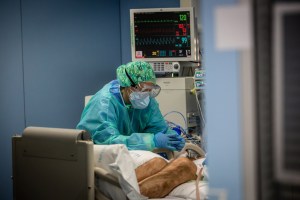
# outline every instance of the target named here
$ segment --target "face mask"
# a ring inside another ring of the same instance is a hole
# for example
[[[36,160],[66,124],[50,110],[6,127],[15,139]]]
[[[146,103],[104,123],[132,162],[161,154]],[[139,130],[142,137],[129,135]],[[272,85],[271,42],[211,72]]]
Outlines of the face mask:
[[[129,99],[133,107],[133,108],[138,109],[142,109],[146,108],[149,104],[150,100],[149,93],[147,92],[133,92],[129,95]]]

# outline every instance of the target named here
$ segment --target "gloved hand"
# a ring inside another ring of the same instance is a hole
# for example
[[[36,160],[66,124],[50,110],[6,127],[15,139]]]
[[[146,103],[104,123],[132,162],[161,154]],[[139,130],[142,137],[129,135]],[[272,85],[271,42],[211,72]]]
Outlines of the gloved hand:
[[[167,134],[163,133],[165,132],[160,132],[156,134],[155,133],[154,140],[156,147],[163,148],[165,148],[173,151],[177,150],[176,147],[177,145],[181,145],[179,144],[183,142],[179,140],[178,139],[178,135],[177,133]]]
[[[174,135],[172,135],[170,139],[173,140],[178,141],[180,142],[174,145],[171,146],[173,147],[178,151],[180,151],[184,148],[185,144],[185,139],[178,134]]]
[[[180,151],[184,148],[185,144],[185,140],[183,137],[181,141],[180,139],[181,142],[177,145],[175,147],[177,151]]]

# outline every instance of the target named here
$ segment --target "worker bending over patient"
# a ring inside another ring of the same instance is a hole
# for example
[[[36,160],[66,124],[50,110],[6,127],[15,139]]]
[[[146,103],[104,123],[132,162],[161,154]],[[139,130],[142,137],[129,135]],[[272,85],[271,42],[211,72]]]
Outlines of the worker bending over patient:
[[[173,130],[169,129],[161,113],[157,102],[154,98],[160,93],[160,87],[156,83],[156,78],[153,70],[150,64],[146,62],[131,62],[125,65],[122,65],[117,68],[117,80],[112,81],[107,84],[93,96],[84,109],[80,121],[77,126],[77,129],[87,130],[90,133],[95,144],[125,144],[129,150],[147,150],[151,151],[156,148],[165,148],[174,151],[181,151],[185,144],[185,140]],[[187,178],[181,177],[179,181],[175,181],[173,176],[168,181],[166,175],[161,173],[167,169],[167,163],[162,164],[154,158],[149,165],[153,170],[148,169],[151,173],[141,175],[143,170],[137,170],[137,176],[144,176],[139,180],[141,188],[152,188],[151,191],[160,184],[164,183],[168,185],[166,191],[170,190],[173,186],[195,178],[195,172],[187,171],[179,171]],[[193,165],[193,163],[186,163],[190,160],[181,163],[174,161],[177,166]],[[161,177],[159,184],[149,178],[153,177],[158,179],[157,175]],[[149,197],[155,197],[148,193],[143,194],[143,189],[141,189],[142,194]],[[159,162],[161,165],[152,164]],[[144,169],[142,166],[140,169]],[[196,165],[194,171],[196,170]]]
[[[155,148],[165,148],[179,151],[185,146],[185,140],[174,131],[169,129],[161,113],[157,102],[154,97],[158,95],[160,91],[160,87],[156,83],[156,78],[153,70],[149,63],[145,62],[131,62],[117,68],[117,80],[114,80],[107,84],[93,96],[83,111],[80,122],[77,126],[77,129],[87,130],[90,133],[95,144],[125,144],[129,150],[147,150],[151,151]]]

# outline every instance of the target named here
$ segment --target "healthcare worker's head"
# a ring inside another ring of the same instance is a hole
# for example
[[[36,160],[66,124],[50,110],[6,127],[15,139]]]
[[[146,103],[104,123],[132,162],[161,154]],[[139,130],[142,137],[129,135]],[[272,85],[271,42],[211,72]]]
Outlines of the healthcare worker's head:
[[[153,98],[158,95],[160,91],[160,87],[156,83],[156,79],[155,74],[150,64],[146,62],[139,61],[137,62],[132,62],[125,64],[127,65],[122,65],[117,68],[117,78],[120,84],[123,98],[126,103],[130,103],[134,108],[139,109],[143,109],[147,107],[150,101],[150,97]]]

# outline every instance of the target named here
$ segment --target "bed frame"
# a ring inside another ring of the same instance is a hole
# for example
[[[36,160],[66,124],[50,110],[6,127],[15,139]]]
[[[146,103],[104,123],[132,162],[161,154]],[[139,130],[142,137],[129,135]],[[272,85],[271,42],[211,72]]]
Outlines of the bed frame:
[[[114,176],[107,176],[106,171],[102,169],[94,167],[93,144],[88,133],[83,130],[36,127],[29,127],[24,130],[23,135],[12,136],[13,176],[13,199],[22,199],[65,200],[74,200],[79,199],[94,200],[96,196],[102,199],[106,199],[99,191],[95,190],[94,183],[95,175],[116,185],[119,185]]]

